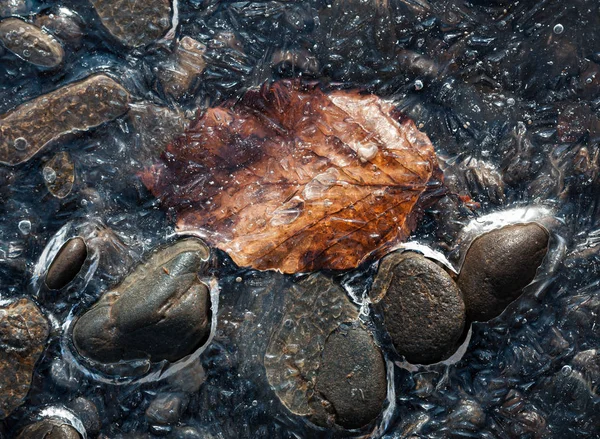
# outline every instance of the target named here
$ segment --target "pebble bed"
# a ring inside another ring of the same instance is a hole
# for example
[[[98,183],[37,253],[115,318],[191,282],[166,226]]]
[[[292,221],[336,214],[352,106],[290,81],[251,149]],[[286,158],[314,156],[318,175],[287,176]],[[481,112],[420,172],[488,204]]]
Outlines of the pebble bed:
[[[402,438],[600,438],[600,341],[599,317],[600,215],[600,6],[596,0],[519,0],[337,0],[240,2],[212,0],[80,1],[0,0],[0,211],[4,220],[0,228],[0,438],[322,438],[345,437]],[[389,101],[431,139],[444,177],[444,189],[425,207],[413,233],[391,253],[350,270],[289,274],[238,267],[226,253],[175,229],[176,210],[152,195],[140,177],[206,108],[241,99],[250,88],[289,79],[317,85],[326,93],[357,89]]]

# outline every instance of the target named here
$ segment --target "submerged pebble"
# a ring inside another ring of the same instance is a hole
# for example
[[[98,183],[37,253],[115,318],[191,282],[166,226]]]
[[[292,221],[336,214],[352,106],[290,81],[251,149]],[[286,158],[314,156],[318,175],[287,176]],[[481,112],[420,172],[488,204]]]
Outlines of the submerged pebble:
[[[43,350],[49,334],[49,325],[46,319],[37,306],[30,299],[21,299],[0,307],[0,419],[6,418],[16,408],[22,404],[29,390],[35,365]]]
[[[390,336],[396,351],[410,362],[424,364],[438,362],[450,356],[454,351],[465,327],[465,306],[460,290],[448,273],[432,261],[416,253],[410,252],[393,252],[382,259],[370,294],[379,302],[385,323],[385,327]]]
[[[206,47],[201,43],[187,36],[179,41],[174,54],[174,59],[171,63],[162,66],[159,70],[159,76],[164,93],[169,97],[173,99],[178,100],[187,95],[191,96],[198,87],[198,79],[204,70],[206,65],[204,58]]]
[[[339,329],[332,332],[327,339],[323,348],[322,358],[315,384],[315,390],[322,395],[323,399],[331,404],[334,423],[348,429],[360,428],[368,424],[378,416],[382,409],[382,402],[386,399],[387,391],[386,367],[380,350],[367,330],[358,325]],[[325,421],[321,426],[329,426]]]
[[[466,254],[458,279],[458,284],[464,295],[468,319],[472,321],[487,321],[499,315],[512,302],[521,295],[523,288],[529,284],[533,279],[548,250],[549,234],[543,227],[534,223],[507,226],[484,234],[473,241]]]
[[[65,198],[72,190],[75,178],[75,171],[74,164],[68,152],[62,151],[53,156],[43,167],[42,172],[46,186],[52,195],[60,199]]]
[[[87,257],[88,252],[86,243],[82,237],[74,237],[65,242],[56,255],[51,264],[48,270],[45,281],[47,287],[53,290],[61,289],[70,283],[74,279],[81,269]]]
[[[25,427],[17,437],[17,439],[82,439],[82,437],[76,429],[60,420],[61,419],[47,418],[29,425]]]
[[[348,330],[345,323],[358,324],[358,309],[351,303],[343,289],[327,276],[320,273],[315,273],[281,293],[287,297],[285,311],[280,325],[273,333],[264,358],[264,363],[269,382],[282,403],[292,412],[306,417],[316,424],[325,427],[357,428],[369,423],[378,415],[382,408],[387,388],[383,358],[368,332],[361,328]],[[350,394],[354,400],[353,405],[344,401]],[[357,408],[361,415],[356,418]]]
[[[73,331],[73,341],[78,352],[89,359],[101,363],[114,363],[125,360],[148,359],[153,362],[165,360],[176,361],[191,353],[208,339],[211,323],[211,305],[208,287],[196,277],[209,257],[209,250],[201,241],[194,239],[185,239],[155,252],[148,261],[138,266],[116,287],[103,295],[97,303],[76,321]]]
[[[4,46],[20,58],[37,66],[48,68],[55,68],[62,64],[65,54],[61,43],[52,36],[33,24],[26,22],[18,18],[8,18],[0,21],[0,40]]]
[[[102,23],[114,37],[126,46],[135,47],[146,45],[159,38],[170,28],[172,9],[171,0],[152,0],[128,2],[121,2],[114,0],[90,0]]]
[[[42,28],[64,42],[79,46],[84,35],[84,22],[78,14],[71,10],[65,7],[53,8],[46,12],[35,17],[35,24]]]
[[[97,74],[89,77],[82,81],[67,85],[45,95],[40,96],[19,106],[0,117],[0,164],[15,165],[27,161],[50,142],[68,133],[87,130],[112,120],[128,111],[129,93],[114,80],[103,74]],[[43,130],[36,129],[40,124],[47,128]]]

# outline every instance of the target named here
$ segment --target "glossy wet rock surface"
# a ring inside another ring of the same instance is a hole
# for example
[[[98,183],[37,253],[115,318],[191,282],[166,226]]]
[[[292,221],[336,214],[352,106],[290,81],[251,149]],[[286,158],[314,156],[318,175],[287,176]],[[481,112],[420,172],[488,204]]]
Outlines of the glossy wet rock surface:
[[[210,330],[210,298],[208,286],[197,278],[198,274],[209,257],[208,249],[201,241],[189,239],[180,241],[153,254],[148,261],[137,267],[120,285],[108,292],[89,310],[76,321],[73,330],[73,341],[78,352],[85,357],[101,363],[115,363],[122,360],[145,359],[155,362],[163,360],[176,361],[191,353],[207,340]]]
[[[71,84],[25,103],[5,114],[0,121],[0,132],[3,136],[0,140],[0,162],[13,165],[20,163],[29,159],[48,143],[66,134],[95,127],[126,113],[129,96],[127,91],[114,80],[104,75],[95,75],[77,83]],[[42,122],[47,129],[39,131],[34,128]]]
[[[500,314],[508,304],[515,300],[522,293],[522,289],[532,281],[548,250],[548,232],[540,225],[533,223],[529,224],[509,226],[489,232],[477,238],[471,245],[467,253],[458,278],[458,283],[464,295],[467,306],[467,316],[472,321],[486,321]]]
[[[455,282],[446,271],[432,261],[416,253],[410,252],[395,252],[382,258],[370,295],[377,301],[383,315],[386,329],[398,354],[403,355],[409,362],[423,364],[434,363],[448,357],[454,352],[465,327],[465,305],[461,292]]]

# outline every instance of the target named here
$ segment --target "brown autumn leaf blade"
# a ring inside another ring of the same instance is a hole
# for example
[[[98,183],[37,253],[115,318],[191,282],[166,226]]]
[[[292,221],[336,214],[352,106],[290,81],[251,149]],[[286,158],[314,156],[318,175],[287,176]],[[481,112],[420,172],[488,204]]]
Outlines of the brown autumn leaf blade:
[[[248,92],[240,101],[208,110],[178,139],[170,145],[159,163],[142,173],[142,180],[164,204],[176,210],[178,230],[199,232],[213,245],[227,252],[237,265],[293,273],[325,269],[352,269],[368,258],[382,256],[395,244],[405,239],[414,227],[420,201],[441,183],[441,174],[431,141],[408,118],[395,118],[393,105],[375,96],[343,91],[326,94],[315,87],[301,87],[291,82],[280,82]]]

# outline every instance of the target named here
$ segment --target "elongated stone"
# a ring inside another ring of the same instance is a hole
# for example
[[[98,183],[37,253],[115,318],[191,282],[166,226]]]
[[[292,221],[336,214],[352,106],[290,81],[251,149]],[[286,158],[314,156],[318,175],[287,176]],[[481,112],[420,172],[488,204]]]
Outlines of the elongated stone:
[[[27,161],[50,142],[66,134],[90,129],[112,120],[127,112],[129,101],[129,94],[120,84],[102,73],[88,77],[82,81],[73,83],[24,103],[0,117],[0,164],[15,165]]]
[[[60,42],[37,26],[17,18],[12,17],[0,21],[0,40],[5,47],[20,58],[37,66],[50,68],[54,68],[62,64],[65,55],[64,50]]]
[[[49,333],[49,326],[47,320],[35,304],[30,299],[21,299],[8,305],[0,307],[0,419],[4,419],[16,408],[21,405],[29,390],[35,365],[42,352]]]
[[[114,363],[124,360],[148,359],[154,362],[165,360],[176,361],[191,353],[206,341],[210,333],[211,307],[208,287],[197,278],[209,256],[209,250],[200,240],[186,239],[155,252],[148,261],[135,268],[119,286],[103,295],[98,302],[78,319],[73,329],[73,341],[80,355],[101,363]]]
[[[61,289],[70,283],[80,271],[87,257],[88,252],[85,241],[80,237],[76,237],[65,242],[56,255],[49,268],[46,277],[45,282],[48,288],[55,290]]]

